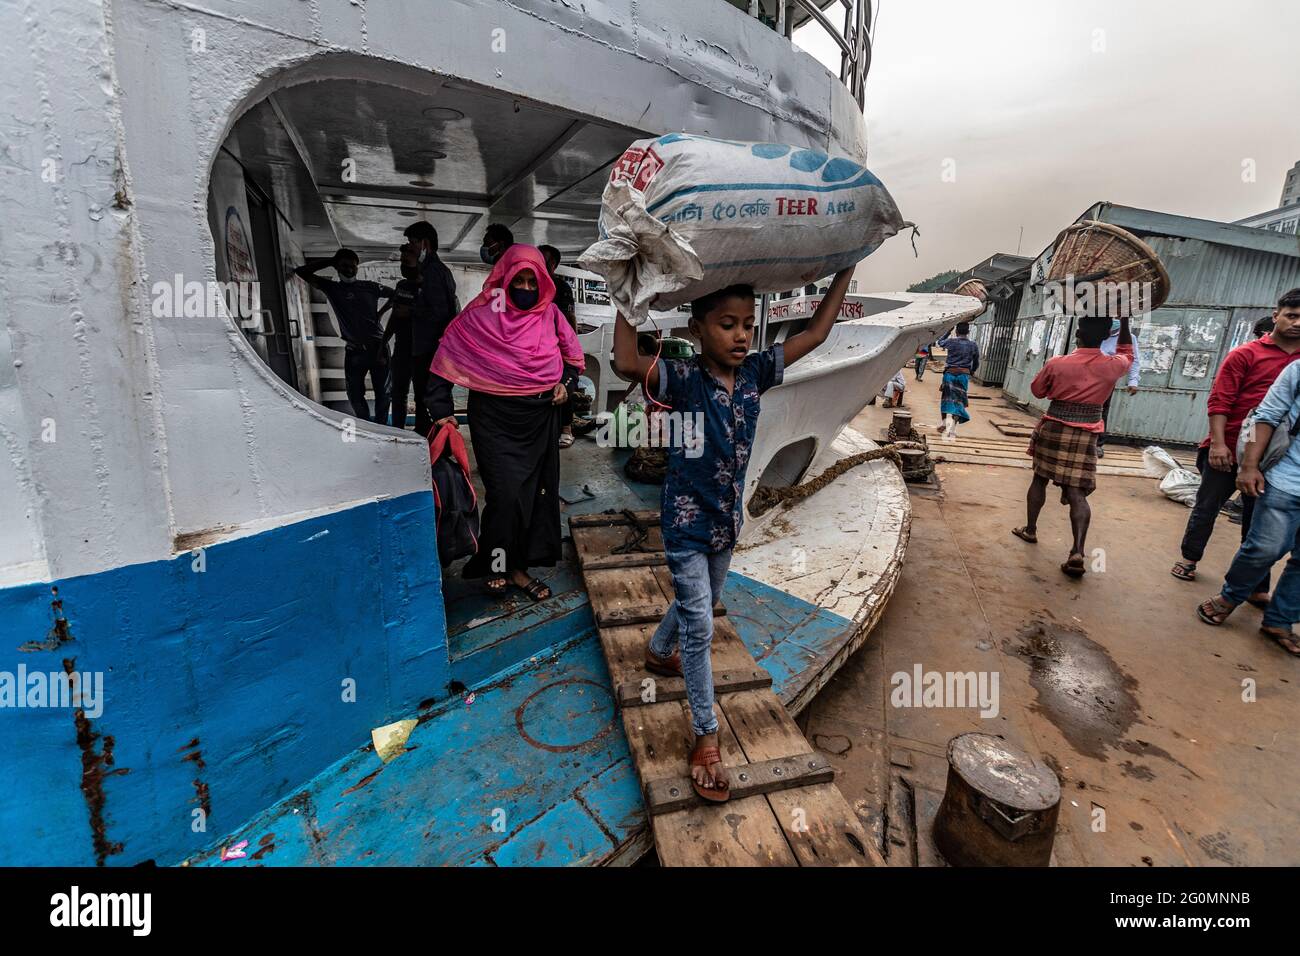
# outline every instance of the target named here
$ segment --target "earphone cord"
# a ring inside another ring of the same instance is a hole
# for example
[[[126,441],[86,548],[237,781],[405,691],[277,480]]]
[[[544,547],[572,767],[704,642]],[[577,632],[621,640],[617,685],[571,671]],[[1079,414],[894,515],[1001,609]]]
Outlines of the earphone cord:
[[[669,405],[660,402],[651,395],[648,383],[649,371],[658,365],[662,351],[663,338],[661,331],[657,337],[657,345],[655,357],[653,363],[647,368],[643,378],[643,394],[648,402],[663,409],[670,409]],[[661,381],[660,385],[662,389],[663,384]]]

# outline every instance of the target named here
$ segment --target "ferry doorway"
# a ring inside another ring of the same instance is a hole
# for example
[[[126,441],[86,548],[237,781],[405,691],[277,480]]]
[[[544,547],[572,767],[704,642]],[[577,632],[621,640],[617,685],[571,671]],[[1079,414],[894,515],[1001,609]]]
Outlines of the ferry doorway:
[[[260,330],[253,333],[264,336],[266,361],[276,375],[293,388],[298,389],[296,366],[292,350],[292,340],[295,336],[287,319],[287,306],[284,290],[284,279],[280,269],[281,257],[274,218],[275,210],[267,198],[256,188],[247,186],[246,195],[255,266],[259,280],[258,288],[262,313]]]

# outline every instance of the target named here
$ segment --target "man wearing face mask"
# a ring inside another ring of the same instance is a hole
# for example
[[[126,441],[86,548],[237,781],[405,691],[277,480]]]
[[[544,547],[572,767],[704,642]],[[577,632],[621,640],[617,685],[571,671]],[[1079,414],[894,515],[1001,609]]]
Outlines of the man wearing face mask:
[[[415,258],[411,275],[416,287],[416,293],[410,307],[410,378],[416,398],[416,418],[415,429],[419,434],[427,436],[431,421],[422,398],[427,388],[429,369],[435,352],[447,327],[459,310],[454,279],[450,271],[438,256],[438,235],[431,223],[422,220],[409,225],[404,231],[409,243],[403,248],[412,250]],[[405,411],[405,391],[400,398],[401,410]],[[399,400],[394,396],[395,410]],[[404,266],[403,275],[408,275]]]
[[[480,251],[480,258],[485,264],[490,266],[495,264],[509,247],[515,244],[513,234],[510,229],[503,224],[494,223],[489,225],[485,231],[483,242]]]
[[[389,372],[387,348],[379,320],[378,300],[391,298],[395,290],[374,282],[356,279],[360,258],[350,249],[339,249],[333,256],[311,260],[294,270],[296,275],[325,294],[331,306],[345,344],[344,369],[347,395],[355,417],[387,425],[389,404]],[[373,419],[365,394],[365,378],[368,374],[377,403]],[[320,277],[317,272],[332,266],[340,278],[336,281]]]

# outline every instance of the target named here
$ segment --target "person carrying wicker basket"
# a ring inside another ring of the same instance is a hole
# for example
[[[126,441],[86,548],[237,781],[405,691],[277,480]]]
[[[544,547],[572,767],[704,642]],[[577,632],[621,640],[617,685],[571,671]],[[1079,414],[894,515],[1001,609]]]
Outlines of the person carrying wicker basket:
[[[1086,573],[1084,550],[1091,512],[1087,498],[1096,487],[1097,435],[1103,430],[1102,405],[1113,390],[1117,378],[1125,372],[1134,357],[1128,315],[1120,317],[1120,328],[1115,355],[1107,355],[1099,348],[1109,333],[1110,318],[1081,319],[1078,336],[1080,346],[1068,355],[1051,358],[1030,384],[1033,395],[1051,402],[1034,432],[1026,453],[1033,459],[1033,478],[1027,493],[1027,524],[1011,532],[1027,543],[1037,543],[1036,522],[1045,501],[1048,481],[1062,487],[1062,502],[1068,504],[1073,535],[1072,550],[1060,570],[1077,579]]]

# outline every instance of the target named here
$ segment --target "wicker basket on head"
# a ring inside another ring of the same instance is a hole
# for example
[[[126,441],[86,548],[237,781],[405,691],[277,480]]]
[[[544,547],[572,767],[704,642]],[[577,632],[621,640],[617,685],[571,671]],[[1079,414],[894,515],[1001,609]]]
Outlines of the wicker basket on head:
[[[956,295],[961,295],[975,297],[983,301],[987,300],[987,290],[982,280],[975,278],[964,280],[954,291]]]
[[[1128,231],[1108,223],[1092,220],[1086,220],[1067,227],[1058,235],[1047,281],[1063,282],[1072,277],[1074,284],[1093,283],[1097,298],[1122,285],[1135,289],[1141,287],[1130,284],[1150,284],[1150,300],[1141,302],[1143,312],[1157,309],[1167,300],[1171,287],[1170,277],[1155,251],[1145,242]]]

